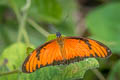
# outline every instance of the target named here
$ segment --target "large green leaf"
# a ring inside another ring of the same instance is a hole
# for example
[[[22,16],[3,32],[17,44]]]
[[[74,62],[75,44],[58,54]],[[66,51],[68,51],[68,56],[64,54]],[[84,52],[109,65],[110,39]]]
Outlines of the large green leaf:
[[[119,11],[120,3],[118,2],[116,3],[111,3],[103,5],[95,9],[94,11],[89,14],[88,15],[86,21],[87,19],[87,25],[92,35],[92,37],[96,38],[97,39],[102,41],[108,45],[109,45],[113,52],[120,52],[120,47],[119,49],[120,41],[120,36],[119,38],[120,30],[120,9]]]
[[[21,79],[27,80],[31,79],[32,80],[40,79],[41,80],[70,80],[83,78],[83,77],[85,73],[88,69],[98,68],[99,66],[99,64],[97,60],[93,58],[88,58],[90,59],[87,59],[83,61],[77,62],[73,64],[67,65],[53,66],[45,67],[38,70],[37,71],[30,74],[27,74],[23,73],[21,77]]]
[[[5,75],[1,76],[2,74],[3,73],[16,70],[18,69],[19,71],[20,69],[25,57],[26,57],[26,48],[27,46],[23,43],[15,43],[6,48],[0,56],[0,79],[3,80],[14,80],[18,79],[20,74],[19,73],[17,74]]]
[[[10,71],[13,70],[17,69],[21,67],[22,63],[23,62],[26,55],[26,48],[27,46],[25,44],[21,43],[17,43],[13,44],[6,48],[0,56],[1,56],[0,58],[0,62],[1,66],[2,64],[6,58],[7,61],[8,60],[7,66]]]
[[[0,80],[16,80],[20,77],[19,76],[18,74],[12,74],[10,75],[0,76]]]

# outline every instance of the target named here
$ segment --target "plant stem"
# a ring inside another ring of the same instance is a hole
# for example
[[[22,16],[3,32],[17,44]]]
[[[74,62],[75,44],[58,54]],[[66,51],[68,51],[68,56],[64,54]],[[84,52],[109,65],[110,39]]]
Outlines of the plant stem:
[[[29,45],[30,42],[29,39],[26,29],[24,29],[23,32],[24,38],[26,43]]]
[[[106,80],[102,74],[101,72],[96,69],[91,70],[94,72],[99,79],[100,80]]]
[[[15,3],[14,3],[14,1],[11,0],[8,1],[11,3],[11,5],[16,15],[17,19],[20,25],[19,25],[19,31],[18,31],[18,41],[21,41],[22,35],[21,32],[23,33],[23,36],[24,36],[26,42],[29,43],[29,39],[26,31],[25,28],[21,28],[25,26],[25,22],[24,21],[26,21],[26,16],[24,16],[24,18],[23,18],[23,16],[21,16],[19,11]],[[39,31],[40,33],[43,34],[45,37],[48,37],[49,33],[43,29],[41,26],[38,25],[37,23],[34,22],[32,19],[29,19],[27,21],[29,24],[32,25],[37,31]],[[24,8],[21,9],[24,10],[24,11],[29,8],[31,2],[29,0],[27,0],[27,2],[28,4],[26,4],[26,6],[24,6]],[[22,17],[22,18],[21,17]],[[25,19],[24,19],[25,18]],[[21,20],[22,19],[22,20]],[[23,31],[23,32],[22,32]]]
[[[27,14],[25,13],[22,17],[19,27],[18,36],[18,42],[20,42],[22,38],[22,32],[23,32],[26,20]]]
[[[28,23],[31,25],[38,31],[46,37],[48,37],[49,33],[36,23],[31,19],[28,19]]]
[[[13,9],[14,13],[15,12],[19,25],[18,38],[18,42],[20,42],[22,38],[22,34],[25,40],[25,42],[29,44],[29,38],[25,28],[26,20],[27,16],[27,12],[30,6],[31,2],[31,0],[27,0],[27,1],[24,7],[22,8],[23,16],[21,16],[16,4],[15,3],[13,0],[9,0],[10,4]]]
[[[26,21],[28,12],[28,8],[29,9],[31,4],[31,0],[26,0],[26,4],[25,5],[22,9],[23,14],[20,25],[19,26],[18,40],[19,42],[21,40],[22,34],[23,33],[25,39],[28,44],[29,44],[29,39],[27,33],[25,29]]]
[[[1,76],[12,74],[19,73],[22,71],[19,70],[15,70],[13,71],[2,73],[0,73],[0,77]]]
[[[19,23],[19,27],[18,36],[18,42],[20,42],[22,38],[22,33],[27,44],[28,43],[29,45],[29,40],[25,27],[27,15],[27,12],[30,6],[31,2],[31,0],[27,0],[27,1],[26,5],[22,8],[23,12],[22,10],[23,14],[23,16],[20,15],[19,13],[20,13],[15,3],[13,3],[15,2],[11,0],[11,4],[16,15]],[[21,19],[21,17],[22,17],[22,18]]]

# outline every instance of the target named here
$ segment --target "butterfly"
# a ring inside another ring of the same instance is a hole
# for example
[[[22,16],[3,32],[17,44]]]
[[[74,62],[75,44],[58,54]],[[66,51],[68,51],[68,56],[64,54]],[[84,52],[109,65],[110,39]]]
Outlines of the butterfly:
[[[98,41],[87,38],[77,37],[65,37],[61,36],[61,33],[59,32],[57,32],[56,35],[57,38],[53,40],[47,42],[40,46],[34,50],[33,51],[31,54],[29,54],[25,60],[22,66],[22,71],[25,73],[30,73],[35,71],[40,68],[47,66],[53,65],[68,64],[75,62],[77,62],[84,59],[85,58],[95,57],[96,59],[96,57],[105,58],[111,55],[111,51],[107,46],[102,43]]]

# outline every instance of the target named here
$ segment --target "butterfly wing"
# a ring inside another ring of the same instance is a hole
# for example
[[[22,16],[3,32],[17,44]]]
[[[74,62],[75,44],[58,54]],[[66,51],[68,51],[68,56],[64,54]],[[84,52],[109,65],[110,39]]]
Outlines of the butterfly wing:
[[[28,73],[33,72],[37,69],[45,66],[54,65],[59,64],[61,64],[56,61],[61,61],[62,59],[62,55],[61,55],[59,47],[56,40],[51,40],[53,41],[50,41],[44,44],[36,49],[28,56],[23,64],[22,69],[23,72]]]
[[[66,59],[67,61],[68,59],[68,63],[78,61],[82,59],[88,57],[86,58],[91,57],[98,57],[103,58],[107,57],[111,55],[111,51],[108,47],[101,43],[95,40],[83,38],[77,37],[65,37],[64,40],[64,48],[66,56],[65,55]]]
[[[58,44],[56,39],[48,42],[44,44],[36,49],[28,56],[23,64],[22,69],[23,72],[27,73],[34,72],[35,70],[45,66],[60,64],[68,64],[72,62],[75,62],[87,57],[98,57],[103,58],[107,57],[111,55],[111,51],[108,47],[101,43],[95,40],[88,39],[84,38],[76,37],[65,37],[64,40],[64,46],[63,51],[64,53],[61,53],[60,49],[59,44]],[[63,59],[63,55],[61,54],[64,54],[64,58]]]

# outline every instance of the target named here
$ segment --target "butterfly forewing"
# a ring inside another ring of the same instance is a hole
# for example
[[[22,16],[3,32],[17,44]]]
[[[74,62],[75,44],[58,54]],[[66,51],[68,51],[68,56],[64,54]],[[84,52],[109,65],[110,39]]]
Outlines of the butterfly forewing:
[[[57,61],[61,61],[62,59],[62,57],[60,51],[59,46],[56,41],[55,39],[54,41],[52,41],[48,42],[41,46],[36,49],[28,56],[23,64],[22,69],[23,72],[28,73],[33,72],[37,69],[42,67],[47,66],[52,64],[55,65]]]
[[[111,51],[108,47],[101,43],[95,40],[88,39],[86,38],[72,37],[66,37],[65,40],[65,44],[64,44],[66,51],[66,56],[70,56],[70,54],[72,58],[74,54],[74,57],[78,57],[79,55],[80,58],[93,57],[98,57],[103,58],[107,57],[111,55]]]

